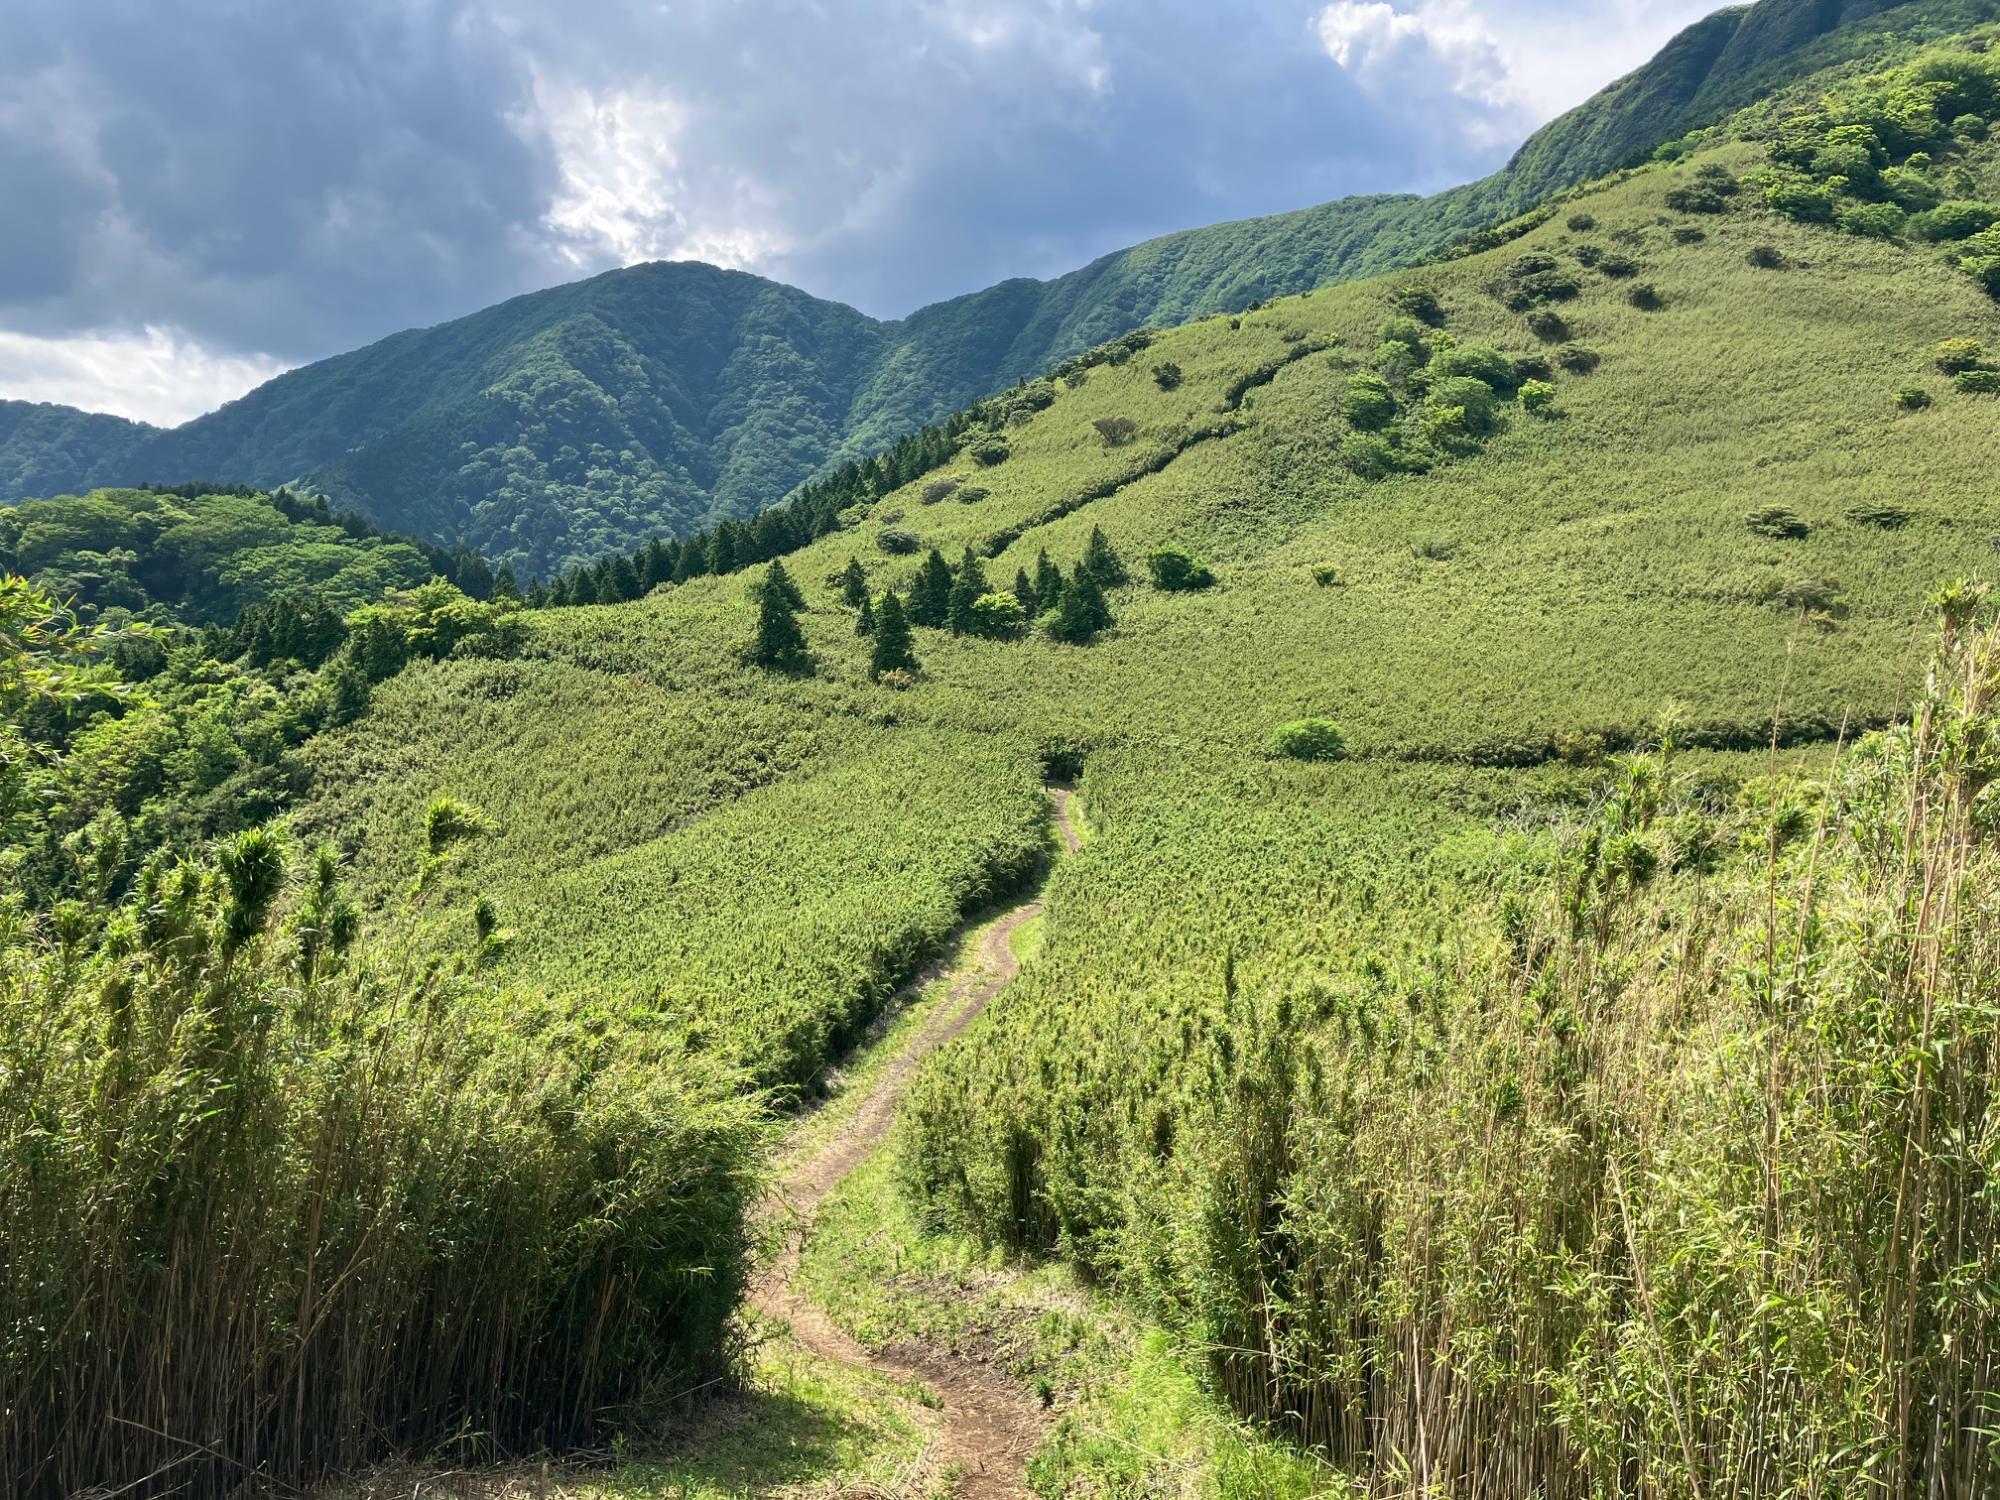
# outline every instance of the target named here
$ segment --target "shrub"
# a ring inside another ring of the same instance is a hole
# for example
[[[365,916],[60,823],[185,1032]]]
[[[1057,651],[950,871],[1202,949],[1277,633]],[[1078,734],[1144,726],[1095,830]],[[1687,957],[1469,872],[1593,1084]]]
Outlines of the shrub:
[[[1332,565],[1322,564],[1313,566],[1310,571],[1316,587],[1329,587],[1338,585],[1341,581],[1339,569]]]
[[[1766,244],[1761,244],[1751,248],[1746,255],[1746,262],[1753,267],[1761,269],[1782,269],[1787,263],[1785,257],[1776,247]]]
[[[1423,324],[1408,316],[1396,316],[1385,320],[1379,329],[1378,342],[1382,345],[1401,345],[1408,349],[1420,360],[1428,357],[1428,334]]]
[[[1954,386],[1959,392],[1975,394],[2000,394],[2000,370],[1984,369],[1970,369],[1959,372],[1954,378]]]
[[[1773,182],[1765,191],[1765,201],[1774,211],[1804,222],[1831,223],[1835,218],[1837,203],[1833,193],[1823,185],[1802,177],[1786,177]]]
[[[1843,208],[1837,221],[1843,232],[1853,236],[1894,239],[1901,233],[1905,222],[1904,211],[1892,203],[1855,203]]]
[[[1371,432],[1385,428],[1394,417],[1397,409],[1394,394],[1386,381],[1376,375],[1356,374],[1349,379],[1342,405],[1342,415],[1357,430]]]
[[[1107,447],[1123,446],[1134,440],[1138,431],[1138,422],[1134,419],[1122,416],[1098,418],[1092,424]]]
[[[1340,460],[1356,475],[1365,480],[1379,480],[1397,472],[1402,466],[1398,451],[1382,434],[1371,432],[1357,432],[1347,435],[1340,447]]]
[[[1528,316],[1527,325],[1532,334],[1544,342],[1559,344],[1567,341],[1572,336],[1569,326],[1559,314],[1550,309],[1537,309]]]
[[[1788,508],[1777,505],[1768,505],[1749,512],[1745,519],[1747,527],[1755,534],[1778,539],[1800,539],[1807,535],[1810,528],[1804,520]]]
[[[990,467],[1004,462],[1010,455],[1011,450],[1004,440],[996,436],[989,436],[976,440],[965,451],[980,465]]]
[[[1582,346],[1571,344],[1558,351],[1556,359],[1559,368],[1568,373],[1578,375],[1587,375],[1595,371],[1601,363],[1601,357],[1597,352]]]
[[[1464,411],[1464,428],[1470,434],[1483,435],[1491,432],[1497,424],[1497,404],[1493,388],[1483,381],[1472,376],[1454,375],[1434,381],[1426,399],[1433,411],[1452,409]]]
[[[1330,720],[1318,717],[1306,717],[1279,725],[1273,733],[1272,747],[1277,754],[1290,759],[1312,762],[1328,762],[1342,759],[1346,754],[1346,743],[1336,725]]]
[[[1964,240],[2000,222],[2000,205],[1976,200],[1948,200],[1925,212],[1912,216],[1908,222],[1909,231],[1918,238],[1936,242]]]
[[[1440,328],[1445,324],[1444,311],[1435,293],[1426,287],[1411,286],[1398,289],[1391,295],[1391,304],[1396,311],[1429,327]]]
[[[1214,581],[1212,570],[1183,549],[1169,545],[1148,554],[1146,561],[1154,588],[1164,591],[1188,591],[1208,588]]]
[[[1552,413],[1557,392],[1554,384],[1543,380],[1529,380],[1522,385],[1518,393],[1519,402],[1523,409],[1535,415],[1547,415]]]
[[[1672,187],[1664,197],[1665,206],[1674,212],[1694,214],[1717,214],[1723,212],[1728,206],[1724,196],[1705,184],[1695,183]]]
[[[936,504],[947,498],[960,487],[963,481],[955,476],[933,481],[924,486],[920,494],[920,502],[926,505]]]
[[[1986,352],[1982,343],[1976,339],[1960,337],[1940,341],[1934,348],[1933,355],[1936,368],[1943,374],[1955,376],[1964,371],[1979,369],[1986,367]]]
[[[1155,365],[1152,370],[1152,376],[1157,386],[1164,391],[1176,390],[1183,382],[1183,373],[1179,364],[1169,361]]]
[[[1440,353],[1432,360],[1431,369],[1436,377],[1466,377],[1479,381],[1492,390],[1504,394],[1511,393],[1516,383],[1513,360],[1490,346],[1478,344],[1465,344]]]
[[[1572,253],[1577,262],[1587,268],[1597,267],[1603,260],[1606,253],[1602,246],[1594,244],[1584,244],[1576,247]]]
[[[1860,524],[1882,529],[1898,529],[1907,524],[1911,518],[1911,514],[1907,509],[1888,503],[1864,503],[1850,507],[1846,513],[1848,519]]]
[[[1578,212],[1570,216],[1567,221],[1567,227],[1571,232],[1585,233],[1595,229],[1597,224],[1595,217],[1587,212]]]
[[[957,490],[957,499],[960,504],[967,505],[976,504],[990,497],[990,490],[982,486],[972,485],[966,485]]]
[[[1661,309],[1665,304],[1664,299],[1652,283],[1639,283],[1630,288],[1627,294],[1627,301],[1633,307],[1643,311],[1651,311]]]
[[[972,605],[965,633],[988,639],[1010,639],[1022,633],[1027,623],[1027,614],[1023,602],[1011,591],[983,593]]]
[[[1597,268],[1603,275],[1615,279],[1627,279],[1638,274],[1640,266],[1633,258],[1620,254],[1613,254],[1604,256]]]
[[[1550,359],[1541,355],[1518,356],[1512,361],[1513,373],[1513,383],[1516,388],[1530,380],[1552,380],[1554,373],[1554,367]]]
[[[882,528],[877,537],[877,546],[883,552],[892,555],[912,555],[920,549],[921,541],[916,532],[904,527],[890,526]]]
[[[1673,238],[1677,244],[1690,245],[1704,242],[1707,237],[1705,230],[1695,226],[1678,226],[1673,231]]]
[[[1900,410],[1915,411],[1927,408],[1934,403],[1930,392],[1921,387],[1905,387],[1897,393],[1896,403]]]
[[[1550,302],[1572,300],[1581,293],[1581,284],[1574,276],[1560,269],[1550,269],[1519,278],[1508,285],[1505,301],[1512,310],[1521,311]]]

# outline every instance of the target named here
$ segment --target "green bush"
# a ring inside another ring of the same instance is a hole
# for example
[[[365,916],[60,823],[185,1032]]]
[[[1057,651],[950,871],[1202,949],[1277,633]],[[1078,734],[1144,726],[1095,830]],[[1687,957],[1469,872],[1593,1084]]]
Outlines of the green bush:
[[[1765,201],[1774,211],[1804,222],[1833,223],[1837,212],[1837,201],[1834,194],[1826,186],[1802,177],[1783,177],[1765,188]]]
[[[1954,386],[1959,392],[1974,394],[2000,394],[2000,370],[1984,369],[1970,369],[1959,372],[1954,378]]]
[[[1601,357],[1597,352],[1586,347],[1572,344],[1559,350],[1556,357],[1557,364],[1565,372],[1577,375],[1587,375],[1595,371],[1601,363]]]
[[[1426,398],[1428,406],[1434,411],[1445,409],[1463,411],[1465,431],[1476,436],[1488,434],[1496,428],[1498,417],[1498,402],[1492,387],[1481,380],[1468,375],[1453,375],[1434,381]]]
[[[1306,717],[1279,725],[1273,733],[1272,746],[1277,754],[1291,759],[1314,762],[1341,760],[1346,754],[1346,741],[1332,720],[1318,717]]]
[[[1899,408],[1906,411],[1915,411],[1927,408],[1933,404],[1933,397],[1925,388],[1912,386],[1904,388],[1897,393],[1896,403]]]
[[[1627,293],[1627,302],[1633,307],[1642,311],[1655,311],[1665,306],[1665,300],[1652,283],[1639,283],[1630,288]]]
[[[1768,505],[1749,512],[1746,517],[1746,525],[1753,533],[1776,539],[1800,539],[1807,535],[1810,528],[1804,520],[1788,508],[1777,505]]]
[[[1596,228],[1597,222],[1594,216],[1586,212],[1580,212],[1570,215],[1566,222],[1569,231],[1581,233],[1588,232]]]
[[[1169,545],[1148,553],[1146,561],[1154,589],[1165,591],[1193,591],[1207,588],[1214,583],[1213,571],[1182,548]]]
[[[1925,212],[1911,216],[1908,222],[1909,231],[1918,238],[1935,242],[1946,242],[1963,240],[1994,226],[2000,219],[2000,204],[1974,200],[1948,200]]]
[[[1746,254],[1746,262],[1757,269],[1780,269],[1786,266],[1786,259],[1780,250],[1768,244],[1760,244],[1751,248]]]
[[[1423,286],[1408,286],[1397,289],[1391,296],[1391,305],[1400,313],[1432,328],[1442,328],[1446,320],[1443,308],[1435,292]]]
[[[1023,602],[1011,591],[984,593],[973,602],[965,633],[986,639],[1011,639],[1021,634],[1027,625],[1027,614]]]
[[[1373,432],[1354,432],[1343,439],[1340,449],[1340,459],[1355,475],[1366,480],[1380,480],[1400,471],[1403,465],[1398,449],[1383,435]]]
[[[1906,216],[1903,210],[1892,203],[1855,203],[1846,206],[1839,212],[1838,223],[1843,232],[1853,236],[1886,239],[1895,239],[1903,230]]]
[[[1542,342],[1559,344],[1567,341],[1571,336],[1571,330],[1565,320],[1553,310],[1544,308],[1532,312],[1527,319],[1527,327]]]
[[[1393,420],[1397,409],[1396,399],[1389,384],[1379,376],[1362,373],[1350,377],[1342,404],[1342,415],[1357,430],[1368,432],[1381,431]]]
[[[1493,391],[1503,395],[1512,393],[1516,383],[1514,363],[1510,357],[1487,345],[1467,344],[1439,353],[1431,363],[1430,368],[1434,376],[1443,378],[1466,377],[1479,381]]]
[[[974,440],[965,450],[973,460],[983,466],[995,466],[1009,459],[1011,451],[1007,443],[997,436],[988,436]]]
[[[1535,415],[1547,415],[1552,413],[1557,392],[1556,388],[1552,383],[1542,380],[1529,380],[1520,387],[1517,398],[1523,409]]]
[[[877,546],[882,552],[892,555],[911,555],[921,548],[921,540],[917,533],[907,528],[895,526],[886,526],[877,535]]]
[[[1604,275],[1613,279],[1628,279],[1638,274],[1640,267],[1637,261],[1630,257],[1620,254],[1605,255],[1596,268]]]
[[[1183,373],[1180,366],[1176,363],[1169,361],[1154,365],[1152,375],[1157,386],[1164,391],[1176,390],[1183,382]]]
[[[1982,341],[1967,337],[1959,337],[1941,341],[1934,346],[1933,355],[1935,366],[1941,373],[1954,376],[1966,371],[1986,368],[1986,351]]]
[[[1406,315],[1400,315],[1384,320],[1378,334],[1378,343],[1382,345],[1400,345],[1408,349],[1420,360],[1428,357],[1429,333],[1425,326],[1414,318]]]

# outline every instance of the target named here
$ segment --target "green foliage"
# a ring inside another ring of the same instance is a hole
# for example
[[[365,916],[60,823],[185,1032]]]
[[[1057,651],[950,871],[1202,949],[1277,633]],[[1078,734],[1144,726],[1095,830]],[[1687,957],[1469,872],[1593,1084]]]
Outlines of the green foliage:
[[[1903,388],[1897,393],[1896,402],[1899,409],[1906,411],[1916,411],[1925,409],[1933,405],[1933,398],[1930,392],[1921,387],[1912,386]]]
[[[1333,721],[1324,718],[1309,717],[1280,724],[1272,735],[1272,747],[1275,753],[1290,759],[1305,761],[1330,761],[1342,759],[1347,754],[1346,740]]]
[[[1539,416],[1546,416],[1553,412],[1557,392],[1554,384],[1541,380],[1530,380],[1523,383],[1518,392],[1518,400],[1524,410]]]
[[[1069,645],[1084,645],[1093,640],[1098,633],[1115,623],[1098,578],[1087,566],[1079,565],[1063,588],[1056,609],[1048,616],[1046,630],[1051,639]]]
[[[1953,377],[1954,388],[1961,392],[1971,394],[2000,394],[2000,370],[1982,368],[1963,370]]]
[[[875,613],[874,636],[870,659],[870,677],[877,680],[889,672],[915,673],[921,669],[915,653],[913,637],[901,599],[893,591],[884,595]]]
[[[1162,391],[1171,391],[1179,387],[1183,379],[1183,373],[1179,365],[1170,361],[1153,365],[1152,373],[1155,383]]]
[[[1342,414],[1351,426],[1362,432],[1375,432],[1386,428],[1396,415],[1397,405],[1393,391],[1386,381],[1375,375],[1360,373],[1349,378],[1341,407]]]
[[[758,666],[788,672],[799,672],[811,669],[811,657],[797,617],[804,604],[802,595],[779,561],[773,561],[755,591],[757,610],[756,630],[749,651],[750,659]]]
[[[1200,590],[1212,586],[1214,579],[1211,569],[1184,549],[1168,545],[1147,554],[1146,561],[1153,588],[1167,592]]]
[[[963,633],[985,639],[1004,640],[1017,638],[1025,629],[1029,616],[1023,602],[1013,591],[981,593],[968,611]]]
[[[1933,348],[1933,362],[1940,373],[1956,376],[1967,371],[1988,368],[1985,346],[1980,340],[1966,337],[1955,337],[1938,342]]]
[[[1797,539],[1805,537],[1810,529],[1806,522],[1786,506],[1768,505],[1755,509],[1747,515],[1745,523],[1749,530],[1758,535],[1779,539]]]
[[[1104,587],[1117,587],[1129,581],[1129,570],[1100,527],[1093,525],[1076,572],[1087,574]]]

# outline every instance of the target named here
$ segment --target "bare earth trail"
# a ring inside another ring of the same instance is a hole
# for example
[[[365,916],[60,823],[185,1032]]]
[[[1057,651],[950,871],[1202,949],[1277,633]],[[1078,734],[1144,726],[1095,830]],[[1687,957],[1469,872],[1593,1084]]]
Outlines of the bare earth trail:
[[[943,1463],[960,1471],[953,1492],[976,1500],[1029,1494],[1024,1471],[1045,1427],[1042,1409],[1001,1370],[921,1344],[907,1343],[873,1352],[839,1328],[793,1285],[803,1249],[819,1208],[842,1181],[885,1143],[900,1104],[923,1061],[960,1034],[1018,971],[1010,940],[1015,930],[1044,909],[1034,898],[989,921],[936,1009],[866,1085],[866,1091],[836,1131],[814,1150],[790,1161],[761,1212],[773,1219],[790,1217],[780,1253],[754,1280],[748,1301],[759,1313],[788,1323],[797,1342],[817,1357],[907,1382],[919,1382],[938,1398],[933,1439]],[[1080,844],[1070,819],[1068,790],[1052,787],[1057,827],[1067,850],[1074,854]]]

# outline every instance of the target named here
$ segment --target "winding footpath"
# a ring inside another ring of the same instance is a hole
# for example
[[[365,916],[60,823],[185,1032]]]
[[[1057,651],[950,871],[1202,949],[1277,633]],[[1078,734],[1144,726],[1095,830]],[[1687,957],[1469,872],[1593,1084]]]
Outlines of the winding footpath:
[[[1028,1495],[1025,1467],[1044,1431],[1045,1413],[1001,1371],[926,1345],[906,1343],[879,1352],[870,1350],[837,1326],[794,1286],[802,1251],[820,1207],[845,1178],[884,1145],[908,1089],[925,1060],[960,1034],[1019,970],[1010,941],[1017,928],[1044,910],[1038,897],[987,921],[972,954],[951,980],[945,997],[874,1078],[838,1129],[818,1148],[791,1161],[760,1211],[771,1220],[789,1220],[779,1253],[752,1283],[749,1302],[758,1312],[788,1324],[797,1343],[819,1358],[905,1382],[919,1382],[938,1399],[933,1436],[943,1463],[958,1471],[953,1493],[974,1500]],[[1079,849],[1066,789],[1051,788],[1057,828],[1068,852]]]

